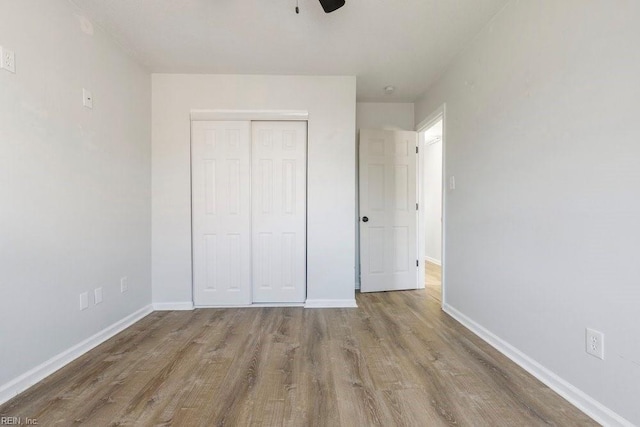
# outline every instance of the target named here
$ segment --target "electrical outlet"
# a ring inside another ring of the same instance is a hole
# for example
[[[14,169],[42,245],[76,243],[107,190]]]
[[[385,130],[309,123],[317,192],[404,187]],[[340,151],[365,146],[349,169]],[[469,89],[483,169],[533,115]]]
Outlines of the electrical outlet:
[[[89,304],[88,303],[88,292],[85,292],[80,294],[80,311],[87,309]]]
[[[604,333],[588,328],[586,330],[586,352],[600,359],[604,360]]]
[[[14,52],[5,48],[0,47],[0,68],[4,69],[12,73],[15,73],[15,56]]]
[[[121,293],[127,292],[128,290],[128,278],[125,276],[120,279],[120,285]]]
[[[96,305],[101,303],[103,300],[103,288],[101,287],[99,288],[94,289],[94,302]]]

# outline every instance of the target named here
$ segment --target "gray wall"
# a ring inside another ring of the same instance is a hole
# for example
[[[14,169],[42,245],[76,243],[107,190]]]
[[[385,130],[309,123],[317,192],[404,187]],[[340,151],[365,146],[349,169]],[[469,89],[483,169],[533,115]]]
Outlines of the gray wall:
[[[348,76],[316,77],[312,76],[212,75],[152,74],[153,96],[153,154],[152,158],[153,182],[153,303],[189,303],[192,299],[190,147],[190,109],[270,110],[307,110],[309,114],[308,129],[307,235],[307,300],[330,301],[336,304],[354,302],[355,204],[355,148],[356,78]]]
[[[85,20],[68,0],[5,0],[0,3],[0,45],[15,51],[16,75],[0,70],[0,298],[0,386],[145,306],[151,303],[150,264],[150,75],[121,52],[102,31]],[[82,106],[82,87],[93,91],[94,107],[91,111]],[[90,292],[90,308],[79,312],[80,292]],[[104,302],[98,306],[93,304],[93,288],[104,287]],[[123,275],[129,278],[129,292],[120,294],[120,279]]]
[[[640,48],[640,2],[616,0],[512,1],[456,60],[443,76],[416,105],[417,123],[446,101],[446,171],[456,177],[457,190],[447,192],[446,256],[447,303],[565,380],[635,424],[640,424],[640,202]],[[605,333],[605,361],[585,354],[585,326]]]
[[[359,102],[356,106],[356,129],[380,129],[403,130],[414,131],[414,103],[385,103]]]

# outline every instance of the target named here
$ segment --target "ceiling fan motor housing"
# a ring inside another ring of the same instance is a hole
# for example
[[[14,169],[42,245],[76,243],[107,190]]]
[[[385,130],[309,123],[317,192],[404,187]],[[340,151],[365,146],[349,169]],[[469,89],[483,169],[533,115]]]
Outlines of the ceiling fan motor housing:
[[[319,0],[326,14],[334,11],[345,5],[345,0]]]

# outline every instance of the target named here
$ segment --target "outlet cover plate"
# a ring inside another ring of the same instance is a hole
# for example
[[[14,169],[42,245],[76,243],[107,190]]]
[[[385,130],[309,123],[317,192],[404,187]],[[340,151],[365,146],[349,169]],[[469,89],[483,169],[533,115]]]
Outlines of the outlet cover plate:
[[[0,68],[4,69],[12,73],[15,73],[15,56],[14,52],[5,48],[0,47]]]
[[[602,360],[604,360],[604,334],[601,332],[593,329],[587,328],[586,331],[586,352],[589,354]]]
[[[84,292],[80,294],[80,311],[85,310],[87,309],[89,304],[88,301],[88,292]]]

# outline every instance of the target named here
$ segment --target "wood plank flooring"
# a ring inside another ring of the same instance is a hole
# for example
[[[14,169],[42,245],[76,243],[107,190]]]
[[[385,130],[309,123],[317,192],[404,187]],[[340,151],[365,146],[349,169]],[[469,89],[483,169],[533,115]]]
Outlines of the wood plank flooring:
[[[588,426],[597,424],[441,311],[437,286],[425,290],[357,295],[359,309],[254,308],[250,309],[201,309],[190,312],[155,312],[105,343],[0,407],[0,416],[35,417],[41,426],[64,425],[113,426],[117,425],[158,426],[476,426]]]
[[[429,261],[424,261],[426,262],[425,273],[425,282],[427,293],[430,297],[434,298],[441,303],[441,295],[442,291],[441,284],[442,276],[441,271],[441,267],[438,265]]]

